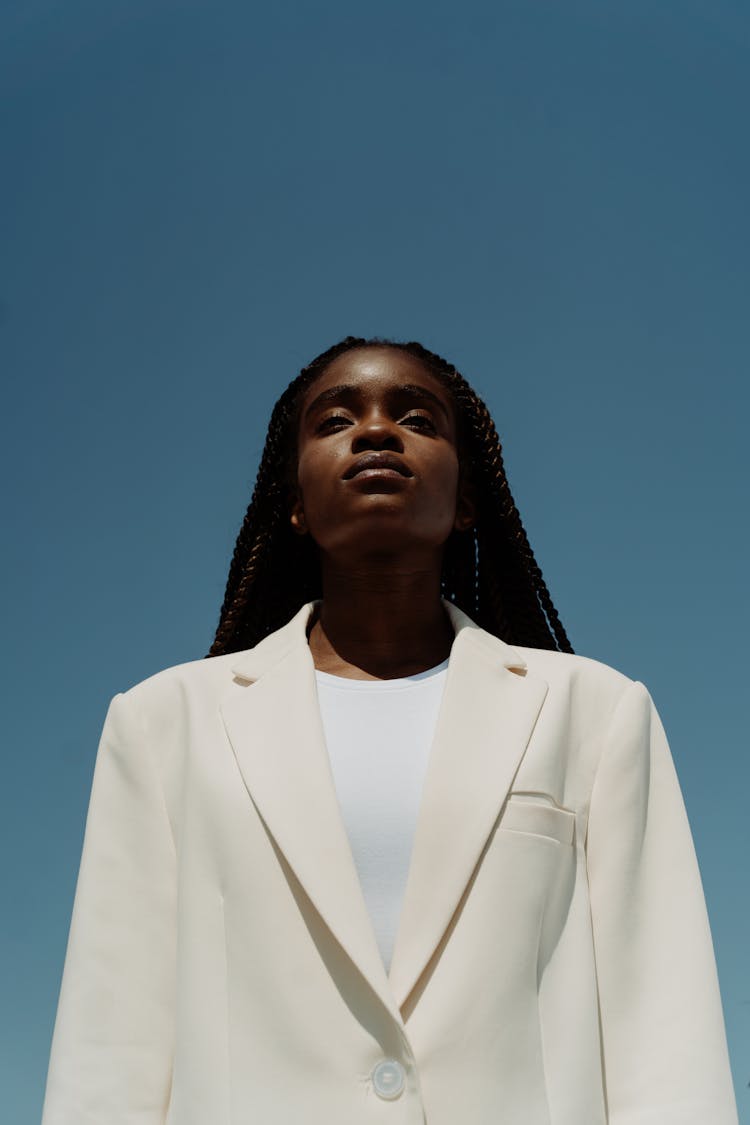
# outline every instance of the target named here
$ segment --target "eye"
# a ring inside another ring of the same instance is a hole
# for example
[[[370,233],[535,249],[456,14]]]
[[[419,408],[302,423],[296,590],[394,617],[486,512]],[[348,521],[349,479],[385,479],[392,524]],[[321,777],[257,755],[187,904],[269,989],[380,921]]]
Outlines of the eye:
[[[322,420],[318,426],[317,431],[329,432],[332,430],[340,428],[343,424],[348,424],[350,420],[346,416],[340,415],[330,415]]]
[[[410,425],[416,425],[418,429],[426,429],[435,432],[436,428],[432,419],[429,415],[418,413],[411,413],[402,419],[402,423]]]

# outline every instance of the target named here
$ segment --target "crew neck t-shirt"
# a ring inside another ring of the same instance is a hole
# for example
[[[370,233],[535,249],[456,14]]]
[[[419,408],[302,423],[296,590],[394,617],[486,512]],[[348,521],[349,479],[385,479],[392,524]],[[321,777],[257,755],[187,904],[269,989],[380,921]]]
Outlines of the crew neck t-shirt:
[[[316,670],[317,691],[323,728],[337,796],[363,893],[386,970],[389,970],[407,879],[422,790],[448,668],[448,660],[415,676],[386,680],[352,680]]]

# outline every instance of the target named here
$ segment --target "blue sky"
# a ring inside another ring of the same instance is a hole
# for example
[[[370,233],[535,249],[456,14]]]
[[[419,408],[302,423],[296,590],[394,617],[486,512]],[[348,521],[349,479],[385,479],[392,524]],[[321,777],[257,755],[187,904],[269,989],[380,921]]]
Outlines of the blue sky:
[[[531,541],[576,651],[605,661],[647,684],[667,728],[691,820],[712,922],[741,1118],[750,1124],[750,947],[747,692],[747,439],[748,387],[750,10],[740,2],[586,2],[276,3],[6,0],[0,19],[0,118],[3,142],[0,350],[5,377],[2,443],[8,534],[2,560],[6,637],[1,842],[3,895],[0,1081],[13,1125],[38,1122],[97,741],[110,697],[161,668],[204,655],[213,637],[233,543],[250,494],[271,406],[283,387],[312,356],[348,333],[418,339],[453,361],[488,402],[504,443],[509,478]]]

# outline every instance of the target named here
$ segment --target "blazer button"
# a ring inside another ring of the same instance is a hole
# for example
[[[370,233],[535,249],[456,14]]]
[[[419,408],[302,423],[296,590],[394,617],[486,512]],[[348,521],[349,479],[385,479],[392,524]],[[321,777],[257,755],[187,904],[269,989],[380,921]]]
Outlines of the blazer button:
[[[396,1059],[382,1059],[374,1068],[371,1075],[374,1089],[378,1096],[384,1099],[396,1099],[403,1091],[405,1083],[405,1073],[403,1067]]]

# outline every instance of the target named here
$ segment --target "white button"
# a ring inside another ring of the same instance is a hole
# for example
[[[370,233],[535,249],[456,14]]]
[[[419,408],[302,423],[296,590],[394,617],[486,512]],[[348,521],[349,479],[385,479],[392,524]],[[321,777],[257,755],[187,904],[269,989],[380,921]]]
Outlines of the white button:
[[[401,1064],[396,1059],[384,1059],[375,1066],[372,1072],[372,1080],[375,1091],[382,1099],[395,1099],[402,1093],[405,1083],[405,1072]]]

